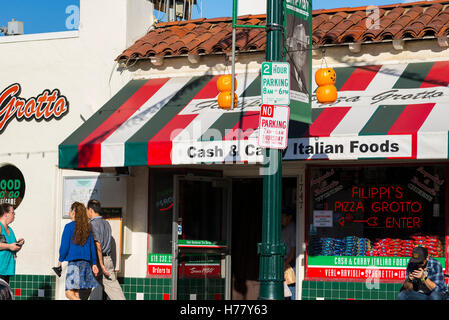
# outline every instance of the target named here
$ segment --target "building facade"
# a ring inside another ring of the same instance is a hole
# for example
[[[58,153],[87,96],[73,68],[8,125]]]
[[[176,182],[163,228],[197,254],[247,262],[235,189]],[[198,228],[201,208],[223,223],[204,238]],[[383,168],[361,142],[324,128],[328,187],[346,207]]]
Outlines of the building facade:
[[[63,299],[64,279],[53,276],[50,269],[56,262],[61,231],[67,220],[66,209],[72,201],[100,200],[114,230],[119,278],[127,299],[257,299],[259,264],[257,245],[261,240],[262,186],[264,150],[258,146],[260,98],[260,67],[265,58],[265,31],[261,29],[238,29],[236,62],[238,106],[233,110],[219,109],[217,102],[217,79],[231,70],[231,18],[203,19],[156,24],[148,31],[151,21],[131,18],[147,8],[144,1],[132,8],[129,2],[116,0],[117,9],[92,29],[107,28],[111,21],[123,37],[114,36],[99,46],[101,36],[82,28],[74,38],[52,40],[47,42],[1,43],[15,57],[11,65],[22,68],[18,78],[0,77],[5,89],[18,82],[22,91],[15,96],[25,98],[54,95],[54,105],[65,96],[68,107],[41,109],[49,113],[48,122],[36,121],[37,113],[28,122],[18,121],[26,117],[26,108],[7,122],[1,138],[11,142],[2,151],[2,162],[20,169],[26,190],[17,189],[21,199],[13,229],[27,241],[18,258],[18,274],[13,287],[18,297],[31,298],[41,295],[53,299]],[[448,3],[443,0],[370,8],[320,10],[313,13],[313,70],[328,65],[336,70],[339,100],[331,105],[320,105],[313,99],[311,125],[290,121],[288,145],[283,154],[282,205],[296,211],[296,298],[301,299],[395,299],[403,278],[410,248],[425,244],[447,269],[448,166],[447,77],[448,60],[446,21]],[[239,24],[265,25],[265,14],[239,17]],[[61,64],[41,82],[34,77],[56,63]],[[89,25],[83,6],[93,5],[81,0],[81,25]],[[35,289],[22,282],[42,278],[46,282]],[[19,64],[24,60],[16,53],[26,51],[35,63]],[[43,54],[50,47],[56,57]],[[73,53],[72,59],[65,58],[61,52]],[[44,238],[33,230],[46,230]],[[29,214],[40,204],[37,215]],[[36,132],[44,138],[36,141]],[[42,196],[43,185],[48,192]]]

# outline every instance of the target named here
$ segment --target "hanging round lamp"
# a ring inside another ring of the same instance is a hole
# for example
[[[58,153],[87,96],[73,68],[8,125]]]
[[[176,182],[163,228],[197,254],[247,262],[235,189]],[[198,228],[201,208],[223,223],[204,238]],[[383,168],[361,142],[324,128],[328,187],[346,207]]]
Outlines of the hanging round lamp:
[[[328,67],[325,58],[325,50],[323,50],[322,67],[315,72],[315,81],[318,86],[316,93],[317,101],[322,104],[328,104],[333,103],[337,100],[338,96],[337,88],[335,86],[336,81],[337,77],[335,70],[332,68]],[[323,61],[327,65],[323,68]]]
[[[231,91],[232,89],[232,75],[223,75],[219,77],[217,81],[217,87],[220,92]],[[237,87],[237,81],[238,80],[234,79],[234,91]]]
[[[221,92],[218,96],[218,104],[220,108],[225,109],[230,109],[231,107],[232,100],[231,99],[232,94],[231,91],[223,91],[225,92]],[[238,102],[238,97],[234,92],[234,106],[236,106]]]
[[[218,96],[218,104],[220,108],[229,110],[232,106],[232,76],[230,75],[223,75],[218,78],[217,83],[217,89],[221,92]],[[234,79],[234,107],[237,106],[238,101],[238,97],[235,93],[235,89],[237,88],[237,81],[235,77]]]

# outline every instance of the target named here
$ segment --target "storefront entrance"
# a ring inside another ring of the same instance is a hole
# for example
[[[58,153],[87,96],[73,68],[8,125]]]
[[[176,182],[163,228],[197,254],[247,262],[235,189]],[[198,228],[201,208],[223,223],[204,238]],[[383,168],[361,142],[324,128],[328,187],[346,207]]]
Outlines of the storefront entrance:
[[[174,175],[174,190],[172,236],[172,280],[171,299],[190,300],[253,300],[258,298],[259,284],[259,257],[257,253],[257,243],[261,242],[262,234],[262,210],[263,178],[227,178],[186,175]],[[283,187],[282,206],[294,209],[296,196],[296,178],[283,178]]]
[[[231,232],[230,228],[231,222],[230,206],[231,202],[231,180],[222,178],[192,176],[186,175],[175,175],[174,180],[174,198],[172,236],[172,290],[171,298],[185,300],[214,300],[231,299],[231,257],[230,253],[231,239]]]

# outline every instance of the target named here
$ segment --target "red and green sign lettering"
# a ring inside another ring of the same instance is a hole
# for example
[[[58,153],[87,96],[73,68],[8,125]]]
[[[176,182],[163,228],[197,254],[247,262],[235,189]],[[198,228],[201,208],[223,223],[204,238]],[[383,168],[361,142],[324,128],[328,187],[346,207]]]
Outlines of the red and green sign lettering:
[[[307,274],[309,278],[344,279],[393,280],[404,280],[405,278],[407,265],[410,258],[406,257],[378,257],[356,256],[308,256],[308,270]],[[444,269],[445,263],[445,258],[435,258],[441,263]]]

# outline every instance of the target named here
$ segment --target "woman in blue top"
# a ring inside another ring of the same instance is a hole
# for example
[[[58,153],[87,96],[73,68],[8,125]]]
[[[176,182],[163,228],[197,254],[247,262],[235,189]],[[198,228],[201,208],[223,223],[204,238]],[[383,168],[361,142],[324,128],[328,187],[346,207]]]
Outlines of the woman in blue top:
[[[24,239],[19,239],[18,242],[12,229],[9,225],[13,222],[15,218],[15,214],[14,207],[10,204],[1,204],[0,207],[0,277],[8,283],[9,283],[9,277],[15,275],[16,263],[15,258],[17,253],[21,248],[24,243]]]
[[[65,226],[62,237],[59,252],[59,259],[58,266],[61,266],[63,261],[68,261],[68,264],[65,284],[66,290],[66,297],[71,300],[80,300],[79,289],[90,289],[96,287],[98,284],[94,276],[98,275],[98,269],[96,265],[96,254],[95,247],[86,208],[82,203],[74,202],[71,206],[69,215],[72,221]]]

